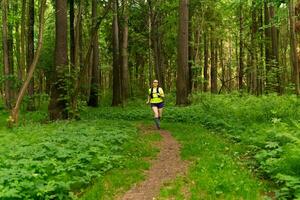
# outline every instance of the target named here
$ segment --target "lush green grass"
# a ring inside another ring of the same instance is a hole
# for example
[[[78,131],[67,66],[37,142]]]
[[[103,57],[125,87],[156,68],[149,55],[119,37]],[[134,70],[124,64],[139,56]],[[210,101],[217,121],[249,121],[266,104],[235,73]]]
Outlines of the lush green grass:
[[[254,177],[245,165],[245,160],[248,152],[246,148],[242,145],[234,143],[228,139],[221,136],[217,136],[212,134],[205,129],[198,125],[192,126],[180,123],[168,123],[163,126],[170,131],[182,145],[182,155],[183,159],[191,161],[191,166],[187,177],[179,177],[175,181],[168,184],[161,190],[161,194],[159,199],[192,199],[196,200],[219,199],[247,199],[251,200],[256,199],[263,199],[268,192],[268,186],[259,179]]]
[[[72,190],[81,194],[82,190],[77,188],[85,188],[95,181],[95,186],[89,189],[91,194],[109,184],[113,188],[117,188],[105,193],[115,193],[118,189],[118,179],[113,177],[119,177],[117,169],[115,174],[105,175],[112,170],[127,165],[125,161],[134,162],[134,157],[125,154],[126,144],[136,144],[137,131],[131,122],[125,122],[121,120],[129,120],[134,121],[141,120],[152,121],[152,113],[149,107],[145,105],[145,100],[137,100],[122,108],[102,107],[95,109],[83,108],[81,115],[82,120],[74,122],[63,122],[43,125],[35,122],[44,122],[46,118],[46,112],[22,113],[20,120],[22,127],[11,130],[4,128],[8,113],[0,112],[1,123],[0,136],[0,170],[5,169],[0,177],[0,194],[3,195],[3,185],[10,190],[6,195],[14,195],[20,191],[29,191],[37,195],[53,195],[53,189],[62,195],[70,196],[65,188],[76,188]],[[276,193],[277,198],[284,199],[293,199],[300,198],[300,100],[294,96],[271,96],[256,97],[236,94],[226,95],[214,95],[202,94],[193,96],[193,105],[186,107],[177,107],[173,105],[174,99],[168,97],[164,117],[164,122],[174,123],[181,122],[186,125],[186,129],[197,135],[201,132],[193,132],[196,123],[210,130],[202,140],[208,140],[228,138],[249,150],[247,156],[252,159],[236,159],[248,165],[255,174],[264,179],[272,180],[280,188]],[[96,153],[91,151],[94,139],[101,141],[95,145],[99,150],[97,155],[105,155],[105,164],[94,170],[84,156]],[[82,176],[83,180],[72,180],[80,175],[72,171],[72,164],[67,161],[77,160],[88,173]],[[215,160],[222,160],[231,167],[231,157],[214,155],[213,151],[218,151],[218,147],[210,146]],[[54,152],[70,152],[73,157],[69,158]],[[122,144],[115,144],[116,148],[107,148],[112,143],[122,139]],[[128,170],[135,174],[135,169],[129,165]],[[141,180],[137,174],[131,181]],[[5,178],[6,176],[15,181],[8,183]],[[193,148],[202,148],[204,144],[200,143]],[[184,181],[180,180],[177,185],[186,185]],[[144,164],[135,164],[143,169]],[[39,155],[46,157],[40,161]],[[37,180],[37,185],[29,185]],[[223,196],[221,192],[214,191],[219,195]],[[35,176],[37,172],[43,175]],[[57,179],[64,180],[57,183]],[[52,167],[55,173],[51,174]],[[64,174],[63,179],[59,173]],[[128,189],[129,185],[122,187]],[[23,197],[28,193],[22,193]],[[51,167],[50,176],[48,171]],[[188,134],[192,139],[193,135]],[[85,159],[80,159],[81,155]],[[233,157],[233,162],[237,161]],[[97,170],[97,175],[93,174]],[[102,171],[99,176],[98,171]],[[45,180],[55,180],[51,182]],[[100,146],[104,143],[105,147]]]
[[[154,148],[152,142],[161,140],[161,136],[157,133],[153,132],[152,134],[139,135],[136,139],[135,142],[127,146],[126,151],[130,152],[130,154],[138,154],[138,156],[131,157],[130,159],[124,161],[122,168],[115,169],[109,172],[104,176],[102,180],[97,180],[85,193],[80,199],[85,200],[113,199],[117,196],[120,195],[131,188],[133,184],[141,181],[145,179],[144,175],[144,171],[150,168],[149,161],[155,156],[159,149]]]
[[[91,186],[93,182],[100,183],[106,180],[114,182],[116,179],[118,171],[110,172],[113,169],[123,169],[131,175],[135,175],[129,180],[125,180],[119,184],[127,186],[141,178],[142,170],[148,167],[147,162],[143,161],[142,158],[154,155],[156,151],[150,145],[151,141],[156,138],[147,137],[141,138],[136,127],[132,122],[104,120],[87,120],[78,121],[66,121],[42,125],[37,123],[8,130],[1,130],[0,135],[0,199],[71,199],[85,192],[87,187]],[[106,177],[107,172],[111,174],[110,178]]]
[[[193,105],[186,107],[175,107],[172,103],[175,99],[169,98],[165,109],[164,120],[168,122],[180,122],[190,124],[191,127],[195,124],[200,124],[209,129],[217,134],[225,135],[242,144],[251,147],[251,157],[256,159],[256,162],[250,164],[263,179],[267,178],[276,182],[280,189],[275,195],[279,198],[287,199],[296,198],[300,198],[300,99],[295,96],[279,96],[273,95],[258,97],[238,94],[222,95],[199,94],[192,97],[193,101]],[[92,118],[117,119],[140,120],[146,119],[151,121],[152,117],[151,110],[145,104],[143,100],[130,103],[126,108],[102,108],[95,113],[88,109],[82,116],[88,116]]]

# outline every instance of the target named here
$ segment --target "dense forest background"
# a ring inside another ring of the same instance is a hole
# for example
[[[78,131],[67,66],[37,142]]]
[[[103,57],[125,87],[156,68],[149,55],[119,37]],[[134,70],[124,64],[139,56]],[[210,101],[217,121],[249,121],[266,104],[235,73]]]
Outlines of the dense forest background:
[[[300,43],[300,0],[80,0],[1,0],[0,49],[0,169],[0,199],[117,199],[134,185],[146,178],[143,173],[151,167],[149,160],[155,159],[159,150],[154,146],[160,142],[168,145],[166,138],[175,144],[176,148],[167,147],[180,162],[188,162],[187,173],[160,187],[159,199],[300,199]],[[166,95],[161,131],[153,130],[153,114],[146,102],[149,89],[154,79],[158,80]]]
[[[113,106],[123,105],[129,98],[146,96],[146,88],[150,87],[151,80],[158,79],[162,88],[168,93],[177,93],[177,104],[189,104],[188,95],[197,92],[228,93],[236,91],[256,95],[275,93],[279,94],[299,94],[299,64],[298,40],[299,24],[298,17],[300,3],[293,0],[254,0],[250,1],[228,0],[212,1],[208,0],[174,1],[145,1],[141,0],[131,1],[126,0],[118,1],[82,1],[78,0],[60,1],[42,1],[26,0],[14,1],[2,0],[2,30],[1,67],[3,71],[1,78],[1,92],[5,107],[17,114],[25,92],[26,110],[36,110],[41,99],[49,98],[49,115],[51,119],[62,119],[76,116],[76,111],[79,105],[98,106],[103,99],[110,97]],[[17,119],[16,114],[12,114],[13,119]]]

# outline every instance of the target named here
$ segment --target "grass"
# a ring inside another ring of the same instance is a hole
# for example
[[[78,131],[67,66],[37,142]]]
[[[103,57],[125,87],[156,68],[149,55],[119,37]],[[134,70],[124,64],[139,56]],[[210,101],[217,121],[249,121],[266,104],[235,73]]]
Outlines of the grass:
[[[159,150],[155,148],[152,143],[161,140],[161,136],[157,133],[153,133],[151,134],[139,134],[134,142],[128,145],[125,149],[129,154],[137,154],[139,151],[138,156],[136,156],[132,159],[124,161],[122,168],[112,170],[104,176],[102,180],[96,182],[90,187],[86,190],[84,195],[79,199],[84,200],[88,200],[113,199],[120,195],[131,188],[133,184],[139,182],[144,181],[145,177],[143,172],[150,168],[149,160],[154,158]]]
[[[157,150],[151,146],[151,142],[160,138],[157,135],[142,137],[133,123],[124,121],[104,120],[90,120],[86,119],[79,121],[65,121],[46,124],[34,123],[0,132],[0,199],[73,199],[87,191],[87,199],[97,199],[102,196],[114,195],[119,186],[129,188],[131,184],[143,178],[142,172],[150,166],[143,158],[152,157],[156,154]],[[118,179],[121,175],[125,178],[122,182]],[[107,185],[111,185],[108,187],[101,187]]]
[[[177,140],[183,145],[181,154],[183,159],[191,161],[191,166],[186,177],[179,177],[174,181],[167,184],[162,188],[159,199],[174,199],[178,200],[183,199],[202,200],[215,199],[247,199],[251,200],[256,199],[263,199],[268,195],[270,188],[267,183],[256,178],[250,171],[245,164],[245,158],[248,152],[247,148],[242,145],[234,143],[228,139],[211,133],[199,125],[192,126],[180,123],[168,123],[163,125],[166,129],[170,130]]]

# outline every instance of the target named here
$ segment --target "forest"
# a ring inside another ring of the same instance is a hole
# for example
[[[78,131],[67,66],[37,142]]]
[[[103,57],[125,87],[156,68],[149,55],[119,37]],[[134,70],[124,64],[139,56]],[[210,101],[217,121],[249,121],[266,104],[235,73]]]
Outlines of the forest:
[[[93,200],[99,199],[148,200],[178,200],[237,199],[262,200],[277,199],[281,200],[300,199],[300,0],[294,0],[10,0],[0,0],[1,5],[0,48],[0,176],[0,200],[19,200],[70,199]]]

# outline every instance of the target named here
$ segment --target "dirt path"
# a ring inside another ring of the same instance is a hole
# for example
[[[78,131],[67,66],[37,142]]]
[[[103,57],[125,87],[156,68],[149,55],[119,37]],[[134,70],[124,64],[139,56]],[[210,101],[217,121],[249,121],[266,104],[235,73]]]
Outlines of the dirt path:
[[[152,160],[151,167],[146,173],[146,180],[143,182],[136,185],[122,197],[118,199],[122,200],[153,200],[158,194],[162,185],[166,182],[176,178],[177,175],[186,173],[187,167],[187,163],[181,160],[180,155],[180,146],[178,142],[171,136],[170,132],[163,130],[158,131],[162,137],[162,141],[158,143],[158,147],[160,151],[156,160]],[[151,134],[151,130],[153,133],[153,129],[147,127],[143,127],[142,130],[147,134]]]

